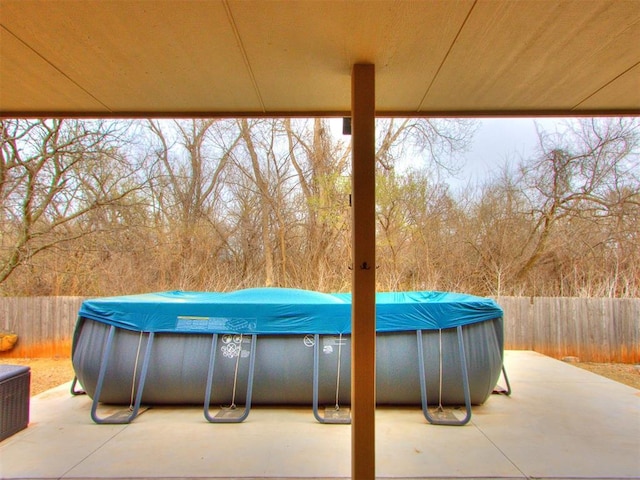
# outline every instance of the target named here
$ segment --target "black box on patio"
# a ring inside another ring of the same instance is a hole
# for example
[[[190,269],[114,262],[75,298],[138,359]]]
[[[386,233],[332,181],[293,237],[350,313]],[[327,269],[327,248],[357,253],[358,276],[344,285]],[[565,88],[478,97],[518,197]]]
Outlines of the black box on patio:
[[[29,422],[29,410],[30,376],[31,376],[30,367],[26,366],[10,365],[0,365],[0,442],[19,431],[26,428]]]

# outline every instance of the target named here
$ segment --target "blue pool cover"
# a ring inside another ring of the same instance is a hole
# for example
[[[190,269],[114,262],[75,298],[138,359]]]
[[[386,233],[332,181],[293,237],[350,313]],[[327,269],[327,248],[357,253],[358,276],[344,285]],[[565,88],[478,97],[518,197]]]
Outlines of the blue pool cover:
[[[351,294],[329,294],[297,289],[273,288],[255,288],[226,293],[175,291],[92,299],[84,301],[78,316],[133,331],[187,333],[297,334],[349,334],[351,327]],[[503,311],[494,300],[465,294],[428,291],[381,293],[376,294],[376,330],[382,332],[445,329],[502,317]]]

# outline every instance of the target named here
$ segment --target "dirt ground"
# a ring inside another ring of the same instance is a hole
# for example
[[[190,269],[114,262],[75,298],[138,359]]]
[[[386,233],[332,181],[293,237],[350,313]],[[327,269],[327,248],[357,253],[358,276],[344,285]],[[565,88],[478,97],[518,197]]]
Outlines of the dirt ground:
[[[602,363],[583,362],[579,363],[574,363],[573,365],[630,386],[640,390],[640,366],[629,364],[615,364]]]
[[[27,365],[31,367],[31,397],[56,386],[69,382],[74,378],[74,371],[70,359],[66,358],[53,359],[51,358],[8,358],[0,357],[0,364],[23,365]]]
[[[0,358],[0,364],[27,365],[31,367],[31,396],[36,395],[44,391],[64,383],[70,382],[74,378],[74,373],[70,359],[34,358],[30,359],[20,358]],[[640,390],[640,368],[629,364],[611,364],[583,362],[570,364],[585,369]]]

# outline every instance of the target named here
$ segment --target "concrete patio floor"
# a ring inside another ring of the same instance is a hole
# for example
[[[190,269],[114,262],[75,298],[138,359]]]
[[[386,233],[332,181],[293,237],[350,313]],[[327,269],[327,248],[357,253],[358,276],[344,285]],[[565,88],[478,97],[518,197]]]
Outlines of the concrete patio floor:
[[[378,478],[419,479],[491,478],[600,479],[640,478],[640,391],[562,362],[530,351],[507,351],[505,363],[513,391],[512,396],[494,395],[482,406],[474,407],[471,422],[463,427],[435,426],[427,423],[419,408],[378,408],[376,415],[376,471]],[[348,478],[350,474],[350,427],[345,425],[322,425],[315,421],[310,408],[254,408],[243,424],[209,424],[198,407],[152,408],[127,425],[95,425],[90,418],[91,400],[85,396],[74,397],[69,394],[69,383],[31,398],[30,426],[0,443],[0,477],[4,479],[134,479],[213,478],[218,479],[297,478],[312,479]]]

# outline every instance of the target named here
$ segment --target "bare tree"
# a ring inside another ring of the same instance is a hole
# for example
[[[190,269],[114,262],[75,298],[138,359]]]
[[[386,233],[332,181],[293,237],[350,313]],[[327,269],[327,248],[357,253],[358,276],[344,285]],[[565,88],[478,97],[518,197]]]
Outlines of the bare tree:
[[[261,244],[253,247],[256,252],[260,252],[264,267],[264,275],[263,286],[287,286],[290,267],[287,244],[289,231],[291,227],[290,211],[292,206],[291,198],[296,186],[291,182],[295,175],[290,171],[291,166],[283,144],[285,138],[281,126],[282,122],[276,119],[262,120],[239,119],[238,123],[242,138],[242,143],[234,152],[234,166],[245,181],[237,183],[249,189],[237,192],[244,196],[251,196],[257,204],[256,209],[258,217],[255,222],[259,227]]]
[[[522,187],[529,200],[531,207],[529,214],[532,222],[530,233],[522,246],[521,256],[523,261],[516,275],[516,279],[524,279],[547,251],[550,239],[560,221],[588,217],[598,225],[603,220],[624,212],[631,206],[639,204],[640,185],[637,172],[640,165],[638,148],[640,140],[640,122],[633,118],[609,118],[605,119],[580,119],[567,123],[565,132],[552,134],[539,131],[540,155],[534,161],[521,165]]]
[[[384,279],[392,289],[433,285],[439,275],[436,263],[430,263],[434,252],[439,250],[439,242],[449,242],[433,230],[434,225],[442,225],[440,221],[443,207],[449,214],[455,209],[450,202],[446,186],[440,180],[440,176],[456,172],[460,166],[457,155],[468,147],[477,125],[476,121],[460,119],[453,120],[439,119],[379,119],[377,123],[377,136],[376,157],[378,165],[377,174],[377,210],[380,269],[379,277]]]
[[[406,118],[404,119],[378,119],[376,123],[377,136],[376,157],[378,164],[383,170],[387,170],[408,165],[429,170],[433,174],[443,171],[447,173],[456,173],[461,166],[456,155],[466,150],[470,145],[478,124],[475,120],[465,119],[440,119]]]
[[[298,121],[284,120],[284,128],[287,136],[289,156],[296,173],[303,201],[298,208],[304,225],[305,240],[301,248],[303,253],[303,264],[308,271],[301,280],[305,286],[322,290],[337,276],[342,278],[346,272],[348,250],[345,249],[350,233],[348,206],[349,181],[347,175],[350,150],[349,146],[331,136],[328,123],[325,119],[315,118],[311,127],[308,121]]]
[[[182,224],[190,224],[208,217],[221,198],[222,178],[231,152],[239,142],[240,135],[234,124],[228,121],[209,119],[195,119],[186,121],[177,120],[166,122],[155,120],[148,120],[148,127],[153,136],[154,145],[153,150],[157,160],[155,170],[149,178],[155,182],[153,186],[162,211],[172,218],[178,218]]]
[[[521,262],[519,245],[526,240],[530,221],[523,213],[526,207],[525,199],[519,187],[514,172],[506,165],[501,175],[481,187],[475,198],[467,208],[465,226],[459,230],[460,236],[464,241],[464,245],[470,249],[466,268],[471,281],[470,287],[479,293],[499,296],[513,294],[517,289],[515,276]]]
[[[205,277],[216,271],[218,257],[227,246],[228,236],[226,221],[224,217],[225,203],[225,176],[231,153],[240,141],[241,135],[233,120],[192,119],[166,121],[148,120],[146,124],[151,135],[149,139],[153,162],[148,174],[148,180],[157,214],[156,229],[168,229],[169,235],[167,247],[175,250],[174,261],[163,267],[170,270],[175,277],[174,281],[184,288],[202,287]]]
[[[98,230],[101,226],[85,220],[92,214],[106,214],[109,207],[125,205],[133,192],[140,188],[135,179],[135,168],[124,155],[122,148],[127,141],[125,124],[117,122],[50,119],[46,120],[9,120],[0,120],[0,283],[4,282],[19,266],[27,264],[37,255],[64,242],[80,238]]]

